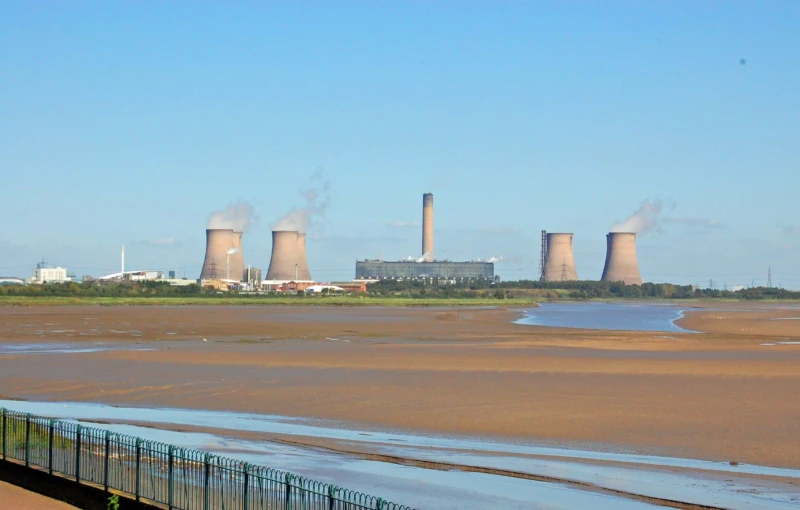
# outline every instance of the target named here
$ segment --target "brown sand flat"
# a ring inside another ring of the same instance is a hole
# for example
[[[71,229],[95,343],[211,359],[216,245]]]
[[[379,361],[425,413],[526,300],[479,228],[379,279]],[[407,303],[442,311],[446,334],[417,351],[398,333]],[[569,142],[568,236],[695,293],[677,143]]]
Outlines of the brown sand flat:
[[[46,497],[10,484],[0,481],[0,508],[7,510],[63,510],[76,509],[77,507],[55,500]]]
[[[775,336],[720,330],[719,311],[703,310],[688,314],[682,326],[714,331],[706,334],[651,333],[554,329],[511,324],[517,313],[505,310],[351,308],[163,307],[79,307],[0,309],[0,342],[72,343],[104,340],[131,347],[153,347],[154,351],[121,350],[79,354],[30,354],[0,355],[0,393],[1,397],[245,411],[348,421],[364,426],[476,435],[497,436],[720,460],[800,468],[800,398],[800,345],[762,346],[776,339],[794,338],[797,320],[768,321],[797,311],[727,307],[724,313],[741,328],[768,322]]]
[[[748,337],[783,337],[787,339],[800,338],[800,306],[778,305],[765,309],[764,305],[747,306],[740,305],[744,310],[729,305],[706,311],[698,311],[689,314],[677,322],[680,326],[689,329],[719,334],[738,335]]]

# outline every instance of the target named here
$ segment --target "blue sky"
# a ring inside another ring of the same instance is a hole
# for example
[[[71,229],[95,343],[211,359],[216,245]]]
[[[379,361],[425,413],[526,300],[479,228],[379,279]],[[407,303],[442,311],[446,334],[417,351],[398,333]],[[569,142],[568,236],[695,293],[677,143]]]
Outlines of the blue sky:
[[[800,32],[800,3],[794,2],[323,2],[5,2],[0,7],[0,168],[3,191],[0,237],[0,274],[27,276],[40,258],[95,277],[118,268],[119,245],[125,244],[128,268],[174,269],[196,278],[203,258],[205,225],[210,213],[240,199],[252,203],[258,219],[245,238],[245,262],[267,269],[270,250],[270,225],[302,201],[301,191],[320,168],[330,186],[330,203],[307,245],[313,275],[322,281],[352,278],[356,258],[419,256],[422,192],[436,195],[436,256],[457,260],[504,255],[495,271],[506,279],[536,277],[540,230],[574,232],[579,276],[597,280],[603,267],[606,233],[647,199],[665,203],[658,230],[639,236],[639,261],[645,280],[685,283],[764,284],[771,265],[774,283],[800,289]]]

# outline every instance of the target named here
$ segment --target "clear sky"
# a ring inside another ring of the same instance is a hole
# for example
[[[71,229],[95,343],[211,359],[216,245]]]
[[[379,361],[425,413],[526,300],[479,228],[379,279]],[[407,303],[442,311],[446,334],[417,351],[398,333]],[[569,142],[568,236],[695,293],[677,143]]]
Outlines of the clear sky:
[[[245,237],[245,262],[266,269],[271,247],[270,226],[293,207],[303,205],[301,191],[320,168],[330,186],[330,202],[320,223],[309,231],[308,253],[313,277],[320,280],[352,279],[356,258],[396,259],[420,255],[421,194],[435,193],[436,257],[458,260],[504,255],[495,271],[505,279],[536,278],[540,230],[573,232],[579,277],[598,280],[603,267],[606,233],[647,199],[664,202],[658,230],[639,235],[639,261],[645,280],[683,283],[764,284],[770,265],[774,283],[800,289],[800,1],[751,1],[509,2],[3,2],[0,6],[0,207],[0,275],[28,276],[39,259],[94,277],[118,270],[120,244],[126,244],[127,268],[174,269],[196,279],[202,263],[208,214],[240,199],[252,204],[258,219]]]

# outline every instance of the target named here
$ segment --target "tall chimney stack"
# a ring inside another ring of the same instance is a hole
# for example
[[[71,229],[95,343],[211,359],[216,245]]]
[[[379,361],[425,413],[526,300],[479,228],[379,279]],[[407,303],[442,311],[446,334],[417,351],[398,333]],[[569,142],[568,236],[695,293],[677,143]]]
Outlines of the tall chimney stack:
[[[573,281],[578,280],[578,277],[575,266],[573,250],[573,233],[546,233],[546,249],[545,262],[544,281]]]
[[[626,233],[612,232],[607,235],[607,253],[603,272],[601,280],[617,282],[621,281],[628,285],[642,285],[642,280],[638,265],[636,246],[636,233]]]
[[[433,206],[433,193],[427,193],[423,195],[423,220],[422,224],[423,228],[422,239],[422,257],[425,262],[432,262],[434,258]]]

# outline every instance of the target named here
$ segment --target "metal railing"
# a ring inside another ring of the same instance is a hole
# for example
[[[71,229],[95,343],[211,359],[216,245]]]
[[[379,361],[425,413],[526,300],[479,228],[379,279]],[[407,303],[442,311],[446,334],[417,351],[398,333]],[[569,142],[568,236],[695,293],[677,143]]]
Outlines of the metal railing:
[[[412,510],[405,506],[391,503],[380,498],[344,489],[285,472],[198,451],[115,433],[110,431],[0,408],[0,451],[3,460],[14,460],[30,467],[69,477],[80,483],[87,483],[124,493],[134,498],[166,505],[169,509],[196,510]]]

